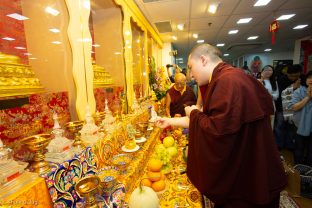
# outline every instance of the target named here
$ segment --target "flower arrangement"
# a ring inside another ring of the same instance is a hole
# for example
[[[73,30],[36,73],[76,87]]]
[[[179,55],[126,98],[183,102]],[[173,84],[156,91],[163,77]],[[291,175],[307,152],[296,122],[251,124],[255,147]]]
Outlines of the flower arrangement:
[[[152,58],[149,58],[149,66],[150,70],[149,75],[149,83],[156,96],[157,100],[158,101],[160,101],[164,96],[165,98],[166,93],[169,88],[171,84],[170,80],[168,76],[167,72],[164,67],[159,67],[156,69],[155,61],[154,57],[150,57]]]

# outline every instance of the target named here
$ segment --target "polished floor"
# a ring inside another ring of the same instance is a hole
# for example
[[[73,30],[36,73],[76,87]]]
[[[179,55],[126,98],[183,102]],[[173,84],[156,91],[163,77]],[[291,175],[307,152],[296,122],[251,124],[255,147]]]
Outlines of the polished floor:
[[[293,198],[297,203],[300,207],[301,208],[312,208],[312,199],[301,197],[295,197],[297,198]],[[293,162],[293,153],[291,151],[287,150],[282,150],[281,153],[284,157],[288,164],[293,164],[291,165],[295,164]]]

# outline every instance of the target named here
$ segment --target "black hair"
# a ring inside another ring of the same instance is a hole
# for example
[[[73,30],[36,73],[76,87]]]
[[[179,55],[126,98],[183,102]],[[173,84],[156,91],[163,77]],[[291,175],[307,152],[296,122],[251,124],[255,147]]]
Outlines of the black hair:
[[[298,64],[294,64],[294,65],[289,66],[287,70],[287,73],[290,74],[301,73],[302,71],[302,66]]]
[[[273,72],[270,78],[269,79],[272,87],[272,91],[273,90],[275,91],[277,88],[276,81],[276,77],[275,73],[273,69],[273,66],[269,65],[267,65],[263,67],[261,71],[262,72],[267,68],[271,67],[269,68],[271,68]]]
[[[166,68],[173,67],[173,65],[169,64],[168,65],[167,63]]]
[[[302,75],[301,84],[302,85],[306,87],[308,87],[306,83],[306,80],[310,77],[312,77],[312,71],[309,71],[308,73],[303,76]]]

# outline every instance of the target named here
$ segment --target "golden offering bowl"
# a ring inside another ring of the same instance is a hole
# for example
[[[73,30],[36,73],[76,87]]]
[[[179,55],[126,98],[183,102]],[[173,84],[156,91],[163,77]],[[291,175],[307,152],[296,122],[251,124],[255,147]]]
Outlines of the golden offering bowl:
[[[88,208],[97,208],[99,207],[96,202],[95,197],[94,195],[98,192],[98,188],[100,184],[100,179],[98,176],[92,175],[93,176],[88,176],[81,179],[76,183],[75,188],[76,191],[80,196],[85,197],[86,197],[86,202],[85,207]]]
[[[73,146],[83,148],[85,147],[82,141],[81,140],[79,131],[82,129],[84,122],[85,121],[71,121],[73,122],[69,122],[65,124],[65,128],[69,130],[70,132],[74,134],[75,138],[74,136],[74,141]]]
[[[48,145],[51,140],[51,135],[49,134],[37,134],[39,135],[35,135],[28,137],[27,137],[21,140],[21,143],[27,145],[28,149],[32,152],[35,153],[33,160],[31,163],[31,167],[33,168],[34,172],[41,174],[44,174],[50,171],[50,167],[48,163],[45,160],[44,150]]]
[[[119,154],[112,157],[112,164],[118,168],[118,169],[121,173],[125,173],[127,170],[128,165],[129,165],[132,160],[132,156],[128,154]]]
[[[138,129],[144,134],[146,134],[149,123],[147,122],[140,122],[136,124]]]
[[[140,131],[136,131],[135,135],[135,139],[138,139],[142,137],[142,133]]]
[[[105,112],[95,112],[97,113],[93,114],[93,117],[96,125],[99,126],[101,125],[101,123],[105,118]]]

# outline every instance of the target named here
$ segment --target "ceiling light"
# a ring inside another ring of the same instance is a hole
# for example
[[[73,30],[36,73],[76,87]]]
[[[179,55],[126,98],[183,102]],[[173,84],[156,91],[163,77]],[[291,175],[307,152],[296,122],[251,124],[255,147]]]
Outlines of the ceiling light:
[[[215,14],[217,10],[218,6],[218,4],[211,4],[210,6],[209,4],[208,11],[210,13]]]
[[[204,43],[204,40],[197,40],[197,43]]]
[[[176,58],[177,61],[183,61],[183,58]]]
[[[289,14],[287,15],[282,15],[278,18],[275,20],[287,20],[293,17],[294,16],[296,15],[294,14]]]
[[[53,41],[50,43],[58,45],[62,43],[63,42],[57,41]]]
[[[272,51],[271,50],[273,49],[268,48],[268,49],[263,50],[266,52]]]
[[[54,33],[59,33],[60,31],[60,30],[56,28],[52,28],[48,30]]]
[[[198,34],[194,33],[193,35],[194,36],[192,37],[197,39],[198,38]]]
[[[113,54],[118,55],[122,54],[120,53],[122,52],[116,52]]]
[[[177,63],[183,64],[185,62],[181,61]]]
[[[237,22],[237,24],[244,24],[248,23],[253,19],[251,18],[241,18],[243,19],[239,19]]]
[[[2,38],[2,39],[10,41],[16,40],[14,38],[6,37]]]
[[[177,37],[176,36],[172,36],[173,41],[174,40],[177,40]]]
[[[271,0],[259,0],[254,4],[255,8],[257,6],[264,6],[268,4]]]
[[[298,25],[293,28],[294,29],[302,29],[308,26],[307,24],[303,25]]]
[[[25,20],[30,19],[28,17],[15,13],[11,13],[13,14],[8,14],[7,16],[17,20]]]
[[[24,55],[29,56],[33,55],[30,53],[24,53]]]
[[[32,57],[28,58],[32,60],[34,60],[38,58]]]
[[[224,54],[224,56],[229,56],[229,54]]]
[[[178,24],[177,26],[178,30],[184,30],[184,24]]]
[[[23,50],[27,48],[24,47],[15,47],[15,49]]]
[[[130,35],[130,31],[125,31],[125,35],[129,36]]]
[[[54,9],[50,7],[46,7],[45,12],[46,12],[54,16],[57,16],[60,12],[59,11]]]
[[[251,36],[246,39],[248,40],[254,40],[258,38],[260,36]]]
[[[222,47],[226,44],[222,43],[220,43],[215,46],[219,47]]]
[[[100,45],[98,44],[94,44],[91,46],[96,47],[100,47]]]
[[[238,33],[238,30],[231,30],[227,33],[230,34],[234,34]]]

